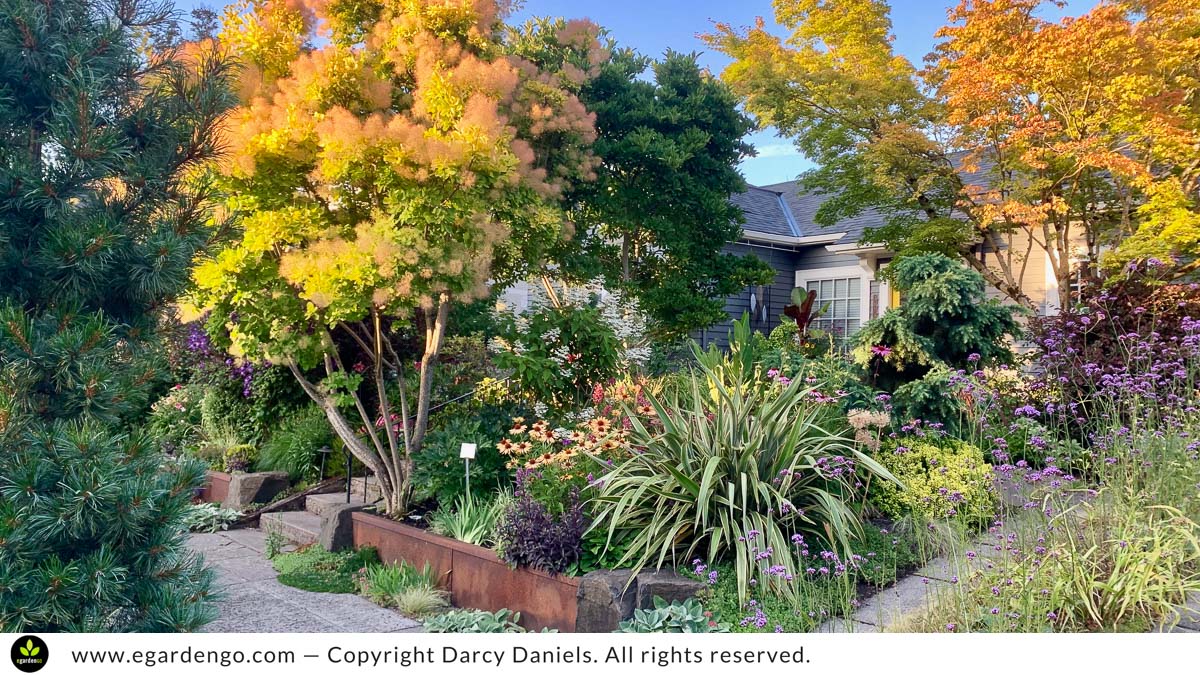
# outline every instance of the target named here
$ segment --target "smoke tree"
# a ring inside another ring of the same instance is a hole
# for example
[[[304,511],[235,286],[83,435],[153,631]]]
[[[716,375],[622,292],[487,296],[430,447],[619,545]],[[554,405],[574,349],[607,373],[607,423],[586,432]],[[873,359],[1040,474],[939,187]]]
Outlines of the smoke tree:
[[[435,369],[452,303],[484,297],[489,278],[516,278],[529,260],[571,231],[559,202],[572,183],[590,178],[595,164],[588,149],[594,138],[593,121],[570,87],[584,73],[544,73],[528,60],[508,54],[502,39],[507,3],[490,0],[381,0],[290,2],[283,0],[247,0],[227,11],[221,40],[243,60],[242,102],[229,128],[228,207],[241,222],[242,236],[195,269],[196,306],[209,312],[209,329],[235,356],[284,363],[323,411],[342,442],[377,476],[388,513],[401,516],[408,507],[414,456],[426,436]],[[393,344],[397,329],[415,324],[424,340],[416,366]],[[589,32],[574,30],[563,38],[595,41]],[[407,392],[413,377],[415,401]]]

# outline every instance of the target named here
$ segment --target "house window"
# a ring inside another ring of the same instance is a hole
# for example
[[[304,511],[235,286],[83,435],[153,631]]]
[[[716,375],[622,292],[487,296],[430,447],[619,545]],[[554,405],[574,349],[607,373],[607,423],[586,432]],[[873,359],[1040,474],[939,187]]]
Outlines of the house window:
[[[846,338],[857,332],[861,325],[862,315],[862,279],[858,277],[842,277],[844,278],[816,279],[806,281],[806,289],[817,294],[816,306],[829,308],[812,324],[816,328],[828,332],[839,338]]]

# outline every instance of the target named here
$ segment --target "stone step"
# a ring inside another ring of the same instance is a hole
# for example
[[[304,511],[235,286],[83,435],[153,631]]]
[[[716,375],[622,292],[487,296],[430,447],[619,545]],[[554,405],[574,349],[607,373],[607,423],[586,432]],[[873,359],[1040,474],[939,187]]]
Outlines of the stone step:
[[[363,499],[370,504],[380,500],[382,496],[378,483],[374,477],[365,478],[361,477],[356,477],[351,479],[351,486],[352,498]]]
[[[262,514],[260,521],[260,528],[264,533],[277,532],[290,541],[300,546],[310,545],[316,543],[319,537],[321,529],[321,518],[315,514],[304,511],[288,511]]]
[[[305,498],[305,507],[307,512],[320,516],[324,515],[328,511],[333,508],[347,503],[345,491],[335,492],[336,493],[318,494],[310,495]],[[352,495],[349,503],[358,506],[367,504],[362,498],[360,493]]]

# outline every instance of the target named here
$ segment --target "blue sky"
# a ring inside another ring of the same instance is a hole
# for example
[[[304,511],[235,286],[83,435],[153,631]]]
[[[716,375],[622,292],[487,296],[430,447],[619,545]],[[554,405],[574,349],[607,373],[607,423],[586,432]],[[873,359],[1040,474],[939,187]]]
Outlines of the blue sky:
[[[669,48],[683,52],[701,52],[700,62],[718,74],[729,61],[722,55],[708,50],[696,36],[711,29],[714,20],[741,26],[751,25],[757,16],[772,17],[771,0],[571,0],[526,0],[513,21],[521,21],[532,16],[564,16],[570,18],[588,18],[607,28],[620,43],[631,46],[648,55],[658,56]],[[933,33],[946,22],[946,10],[958,0],[891,0],[892,14],[897,50],[918,65],[934,45]],[[754,134],[751,140],[758,150],[759,156],[745,160],[742,170],[749,183],[763,185],[790,180],[812,165],[795,151],[791,143],[768,130]],[[1083,13],[1096,4],[1096,0],[1070,0],[1062,11],[1049,6],[1045,14],[1049,18]],[[179,7],[185,10],[197,5],[220,7],[226,3],[222,0],[176,0]]]

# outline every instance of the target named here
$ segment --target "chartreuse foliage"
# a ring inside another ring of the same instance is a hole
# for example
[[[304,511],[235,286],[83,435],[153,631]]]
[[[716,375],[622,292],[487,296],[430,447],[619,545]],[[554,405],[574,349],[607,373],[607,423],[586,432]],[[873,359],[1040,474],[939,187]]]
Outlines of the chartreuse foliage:
[[[873,503],[886,515],[897,520],[909,516],[916,516],[921,520],[938,520],[955,516],[978,524],[994,514],[995,499],[992,487],[992,467],[984,461],[982,449],[956,439],[941,439],[935,442],[913,438],[894,441],[884,446],[878,456],[880,461],[904,487],[882,481],[875,487],[871,496]]]
[[[164,309],[187,280],[187,265],[209,237],[206,191],[196,173],[217,150],[215,126],[230,106],[226,64],[195,45],[180,53],[145,53],[140,47],[144,34],[168,27],[169,14],[154,2],[42,2],[14,0],[0,4],[0,632],[196,630],[213,616],[207,599],[213,577],[184,545],[192,495],[205,478],[203,465],[166,460],[138,426],[148,413],[148,401],[167,370],[155,331]]]
[[[656,417],[652,423],[630,413],[629,444],[638,449],[599,478],[599,492],[592,501],[596,527],[613,538],[629,533],[628,551],[618,565],[639,570],[647,566],[679,565],[696,557],[713,562],[730,561],[736,571],[739,599],[745,602],[753,578],[760,586],[786,593],[792,590],[782,577],[759,574],[757,552],[773,549],[772,562],[795,574],[798,558],[792,536],[801,532],[814,533],[846,549],[859,523],[848,502],[855,492],[856,473],[876,476],[876,482],[893,479],[881,465],[859,451],[843,432],[844,420],[832,406],[817,402],[813,389],[799,379],[782,388],[757,374],[746,322],[739,322],[729,356],[697,353],[699,363],[680,390],[664,399],[645,392]]]
[[[452,304],[486,296],[488,278],[509,278],[567,231],[559,200],[574,182],[588,177],[595,162],[587,150],[595,133],[568,75],[544,74],[526,58],[506,55],[501,41],[506,3],[493,0],[371,0],[303,5],[280,0],[245,0],[227,11],[222,39],[244,61],[243,102],[229,124],[230,158],[224,167],[230,207],[242,219],[242,235],[195,269],[196,303],[210,312],[210,330],[235,355],[287,364],[351,452],[379,478],[387,512],[404,513],[412,487],[413,457],[421,450],[428,423],[434,373]],[[392,343],[396,330],[413,320],[424,338],[417,371]],[[386,392],[416,375],[416,401],[400,400],[396,411]],[[375,425],[378,419],[413,419],[412,425]],[[311,382],[306,372],[322,366],[327,380]],[[318,23],[329,30],[318,38]]]

